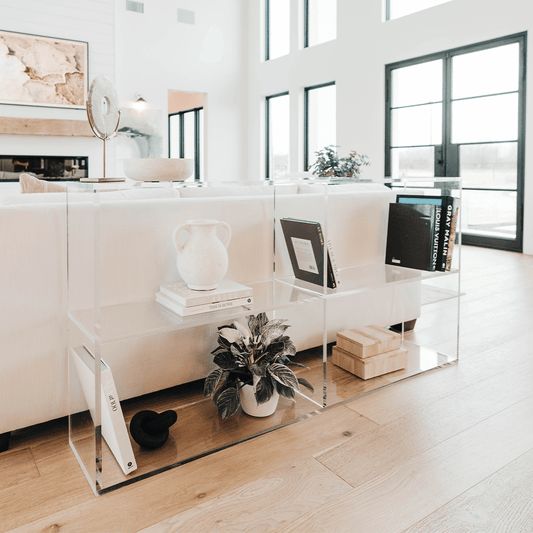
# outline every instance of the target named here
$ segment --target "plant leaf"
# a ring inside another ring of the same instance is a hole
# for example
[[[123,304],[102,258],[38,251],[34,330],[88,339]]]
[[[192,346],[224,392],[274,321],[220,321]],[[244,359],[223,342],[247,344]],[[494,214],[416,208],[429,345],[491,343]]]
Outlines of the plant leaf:
[[[231,387],[226,389],[217,396],[216,401],[216,405],[218,412],[220,416],[223,420],[228,418],[236,414],[239,409],[240,405],[239,393],[236,387]]]
[[[307,379],[303,378],[297,378],[299,384],[303,385],[305,387],[311,391],[314,392],[314,388],[313,386]]]
[[[224,370],[231,370],[235,369],[239,366],[235,360],[234,356],[230,351],[220,352],[220,353],[216,354],[213,360],[215,364]]]
[[[270,400],[274,391],[274,385],[270,377],[263,377],[256,383],[256,388],[255,397],[258,404],[262,404]]]
[[[276,388],[279,394],[289,399],[294,399],[295,395],[295,391],[292,387],[287,387],[278,382],[275,382]]]
[[[299,389],[298,381],[295,375],[292,370],[285,365],[280,363],[274,363],[268,366],[268,371],[272,378],[285,387],[289,387],[295,389]]]
[[[204,384],[204,396],[211,396],[217,389],[225,373],[221,368],[217,368],[210,373],[206,378]]]
[[[243,337],[242,333],[234,327],[224,327],[218,331],[219,336],[225,339],[229,342],[233,344],[242,341]]]

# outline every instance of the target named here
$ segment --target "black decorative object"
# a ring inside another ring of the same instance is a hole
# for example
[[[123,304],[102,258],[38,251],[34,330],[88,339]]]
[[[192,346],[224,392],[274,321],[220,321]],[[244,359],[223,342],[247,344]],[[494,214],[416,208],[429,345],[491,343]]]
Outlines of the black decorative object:
[[[175,411],[170,410],[160,413],[149,410],[143,410],[134,415],[130,423],[130,432],[132,437],[142,448],[149,449],[156,449],[164,445],[169,436],[169,429],[177,420],[177,415]]]

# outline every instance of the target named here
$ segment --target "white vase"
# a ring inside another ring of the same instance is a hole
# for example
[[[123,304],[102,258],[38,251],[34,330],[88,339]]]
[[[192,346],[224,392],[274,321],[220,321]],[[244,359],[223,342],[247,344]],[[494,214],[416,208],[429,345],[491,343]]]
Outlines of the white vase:
[[[257,403],[255,396],[255,392],[259,377],[253,375],[253,385],[246,385],[242,386],[239,392],[240,396],[240,401],[242,409],[248,415],[256,417],[266,417],[271,415],[276,411],[279,399],[279,394],[275,388],[272,397],[267,402],[260,404]]]
[[[189,220],[174,231],[174,241],[177,252],[177,266],[179,274],[190,289],[197,290],[211,290],[216,289],[219,283],[225,276],[228,266],[228,258],[227,247],[231,238],[231,229],[229,225],[220,221],[207,219]],[[221,230],[219,236],[216,230]]]

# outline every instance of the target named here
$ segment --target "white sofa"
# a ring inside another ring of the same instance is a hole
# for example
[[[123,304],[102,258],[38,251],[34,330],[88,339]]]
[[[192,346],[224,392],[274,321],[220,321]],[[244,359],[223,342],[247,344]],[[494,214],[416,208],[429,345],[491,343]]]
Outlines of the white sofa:
[[[69,209],[71,293],[67,292],[67,252],[65,195],[58,193],[22,195],[11,193],[0,196],[0,244],[3,259],[0,265],[0,282],[2,297],[0,376],[0,434],[63,416],[68,413],[67,388],[67,308],[82,309],[92,306],[95,295],[93,204],[82,193],[73,196]],[[273,198],[257,189],[222,186],[217,188],[174,190],[146,195],[135,191],[106,193],[96,219],[101,228],[99,245],[98,293],[104,306],[151,300],[160,284],[178,279],[171,236],[175,226],[189,219],[207,217],[227,221],[233,229],[228,277],[247,284],[272,278],[273,221]],[[364,266],[378,278],[383,270],[388,204],[395,196],[384,185],[356,185],[336,189],[328,197],[326,211],[323,196],[310,186],[289,188],[276,199],[277,215],[322,220],[322,213],[327,213],[328,234],[332,242],[341,274],[346,267]],[[121,398],[126,399],[205,377],[212,363],[210,353],[215,344],[216,329],[214,325],[106,344],[101,356],[112,366]],[[373,323],[388,325],[417,318],[420,311],[420,282],[415,280],[409,283],[396,284],[344,298],[335,298],[328,305],[328,340],[333,340],[338,329]],[[300,351],[322,343],[322,321],[321,302],[279,311],[276,315],[287,317],[292,327],[289,331]],[[291,269],[283,241],[278,238],[276,245],[278,276],[291,275]]]

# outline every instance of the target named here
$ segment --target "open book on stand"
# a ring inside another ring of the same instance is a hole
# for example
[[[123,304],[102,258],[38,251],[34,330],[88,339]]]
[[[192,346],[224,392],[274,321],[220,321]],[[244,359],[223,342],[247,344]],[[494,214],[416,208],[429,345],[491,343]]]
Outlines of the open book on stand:
[[[324,277],[324,245],[327,249],[327,287],[334,290],[339,284],[338,270],[333,256],[331,242],[325,243],[321,223],[310,221],[288,218],[284,218],[280,221],[293,270],[295,278],[323,287]]]

